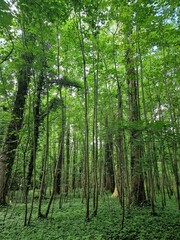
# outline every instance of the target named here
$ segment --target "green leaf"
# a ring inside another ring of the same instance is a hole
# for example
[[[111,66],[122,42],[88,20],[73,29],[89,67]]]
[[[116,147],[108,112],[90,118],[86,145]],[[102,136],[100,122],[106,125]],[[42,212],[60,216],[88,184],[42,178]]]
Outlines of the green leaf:
[[[8,4],[3,0],[0,0],[0,20],[1,26],[7,27],[7,26],[11,25],[13,15],[12,17],[12,14],[10,12]]]

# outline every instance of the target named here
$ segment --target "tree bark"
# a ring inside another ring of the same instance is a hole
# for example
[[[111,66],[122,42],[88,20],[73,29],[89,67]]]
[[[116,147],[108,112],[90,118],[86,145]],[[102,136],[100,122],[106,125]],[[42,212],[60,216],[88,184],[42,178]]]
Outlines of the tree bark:
[[[44,82],[44,77],[42,72],[40,76],[39,75],[39,80],[37,84],[37,91],[36,95],[34,111],[33,110],[34,120],[34,135],[31,152],[29,165],[28,166],[28,171],[26,179],[25,193],[25,197],[28,193],[29,189],[31,185],[31,181],[34,167],[34,162],[36,158],[37,146],[38,148],[39,130],[40,124],[42,119],[41,118],[40,112],[41,100],[41,95],[42,89]]]
[[[105,152],[105,174],[104,172],[105,180],[104,178],[105,187],[106,191],[110,191],[112,193],[114,192],[115,184],[114,170],[113,157],[113,144],[112,133],[110,131],[108,124],[108,119],[106,116],[106,121],[105,126],[106,124],[106,131],[107,131],[106,135]]]
[[[84,172],[85,176],[84,183],[85,192],[86,202],[86,215],[85,217],[86,221],[89,221],[90,203],[90,191],[89,172],[89,130],[88,111],[88,90],[87,71],[87,66],[85,52],[85,39],[83,31],[81,15],[79,12],[79,21],[78,26],[80,45],[82,57],[83,74],[84,86],[84,130],[85,134],[84,157]]]
[[[12,117],[10,122],[8,128],[4,144],[3,145],[2,150],[0,154],[0,204],[6,204],[6,196],[8,192],[9,184],[9,180],[11,176],[12,169],[16,153],[16,150],[18,146],[18,143],[20,131],[22,127],[25,102],[25,101],[28,89],[28,85],[30,80],[30,75],[32,59],[32,55],[26,54],[24,54],[23,57],[25,64],[21,69],[19,72],[18,83],[18,88],[15,101],[12,113]]]
[[[69,176],[70,160],[70,127],[69,125],[67,129],[66,142],[66,173],[65,188],[65,196],[68,197],[69,187]]]
[[[136,124],[140,119],[139,95],[138,90],[138,81],[135,70],[134,66],[133,57],[133,52],[132,48],[133,48],[129,34],[127,34],[127,42],[128,46],[127,47],[125,59],[126,61],[126,69],[127,81],[129,93],[129,120],[132,125],[130,128],[130,136],[131,158],[131,202],[135,205],[140,205],[145,199],[145,195],[144,182],[142,168],[141,164],[142,148],[141,135],[142,135],[141,131],[137,129]]]

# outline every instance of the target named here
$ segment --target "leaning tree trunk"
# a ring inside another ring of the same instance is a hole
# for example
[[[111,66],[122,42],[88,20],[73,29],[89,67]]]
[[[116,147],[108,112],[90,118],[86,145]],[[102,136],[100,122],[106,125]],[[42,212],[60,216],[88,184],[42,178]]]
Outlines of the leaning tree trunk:
[[[128,46],[127,46],[125,59],[126,63],[126,69],[127,81],[129,93],[129,120],[132,125],[130,132],[130,136],[131,156],[131,199],[132,203],[136,205],[140,205],[145,199],[145,195],[144,182],[142,168],[141,164],[142,148],[141,135],[142,135],[141,131],[137,129],[136,125],[140,119],[140,108],[139,104],[138,83],[138,78],[135,71],[133,59],[133,52],[132,48],[133,48],[130,37],[129,33],[127,37],[127,42]]]
[[[19,134],[22,127],[25,102],[25,101],[28,89],[28,84],[30,80],[30,74],[32,59],[32,55],[26,54],[24,54],[23,58],[25,62],[25,64],[21,69],[19,72],[18,83],[18,88],[14,105],[12,113],[11,121],[10,121],[5,139],[5,141],[0,154],[0,204],[4,205],[6,202],[6,196],[8,192],[9,178],[10,180],[13,165],[15,157],[17,146],[18,146]]]

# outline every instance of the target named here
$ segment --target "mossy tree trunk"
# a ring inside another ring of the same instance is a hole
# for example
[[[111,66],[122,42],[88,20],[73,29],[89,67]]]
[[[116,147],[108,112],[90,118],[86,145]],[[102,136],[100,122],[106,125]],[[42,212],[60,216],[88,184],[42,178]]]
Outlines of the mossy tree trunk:
[[[44,78],[43,73],[41,73],[37,84],[37,88],[35,102],[33,111],[34,119],[34,136],[31,151],[30,159],[28,167],[28,171],[26,179],[25,194],[25,196],[27,196],[29,189],[31,185],[31,181],[34,167],[34,163],[36,158],[36,154],[38,145],[39,133],[40,124],[42,119],[41,118],[40,111],[41,101],[41,97],[42,89],[44,82]]]
[[[12,114],[11,120],[8,127],[7,132],[3,146],[0,155],[0,204],[4,205],[5,203],[6,205],[6,196],[8,192],[9,184],[9,180],[11,176],[12,169],[18,145],[20,131],[22,127],[24,111],[25,102],[28,89],[28,85],[30,80],[30,75],[32,59],[32,55],[28,54],[24,54],[23,56],[24,64],[19,72],[18,81],[18,87],[16,96],[13,109]]]

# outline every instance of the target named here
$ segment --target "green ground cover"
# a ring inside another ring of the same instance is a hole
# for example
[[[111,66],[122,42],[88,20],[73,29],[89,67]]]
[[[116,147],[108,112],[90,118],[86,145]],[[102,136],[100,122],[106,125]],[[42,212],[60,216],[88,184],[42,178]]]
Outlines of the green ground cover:
[[[100,200],[98,213],[97,217],[92,217],[89,222],[84,222],[85,212],[84,204],[81,203],[80,199],[75,199],[69,200],[63,204],[63,209],[58,209],[58,201],[54,202],[52,211],[47,219],[37,219],[36,215],[37,211],[37,203],[35,203],[34,212],[31,225],[27,227],[23,227],[24,211],[24,204],[17,204],[13,211],[13,207],[9,207],[4,224],[3,221],[4,215],[7,209],[5,208],[1,209],[0,216],[0,240],[52,240],[63,240],[94,239],[98,240],[103,239],[130,239],[134,240],[139,239],[150,240],[159,239],[176,240],[180,239],[180,215],[174,200],[172,200],[167,204],[167,208],[163,210],[159,204],[156,205],[157,215],[155,216],[151,216],[150,211],[150,207],[134,208],[131,211],[130,215],[126,216],[124,229],[120,231],[120,226],[122,215],[118,200],[107,196],[104,200]]]

